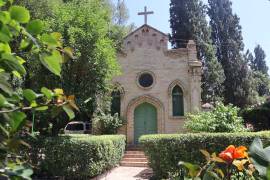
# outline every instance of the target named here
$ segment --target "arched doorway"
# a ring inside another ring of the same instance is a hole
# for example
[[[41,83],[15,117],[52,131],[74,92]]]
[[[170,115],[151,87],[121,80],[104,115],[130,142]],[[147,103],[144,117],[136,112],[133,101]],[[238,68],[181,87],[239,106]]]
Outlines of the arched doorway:
[[[147,134],[156,134],[157,132],[157,111],[156,107],[149,103],[143,103],[141,104],[135,108],[134,115],[134,143],[137,144],[138,144],[138,140],[140,136]]]

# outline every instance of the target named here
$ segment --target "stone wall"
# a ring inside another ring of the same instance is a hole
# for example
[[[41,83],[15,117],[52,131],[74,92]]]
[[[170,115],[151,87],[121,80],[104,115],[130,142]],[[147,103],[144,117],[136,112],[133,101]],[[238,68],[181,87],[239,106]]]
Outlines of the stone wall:
[[[128,135],[129,144],[133,142],[133,112],[136,105],[144,102],[148,102],[154,105],[158,111],[158,133],[175,133],[183,131],[183,124],[185,120],[185,117],[172,117],[172,99],[171,95],[172,89],[175,85],[179,85],[183,89],[184,95],[184,110],[186,114],[200,109],[201,103],[201,87],[201,63],[196,58],[196,47],[193,41],[190,41],[187,48],[172,50],[167,50],[168,38],[166,35],[151,27],[146,24],[125,38],[124,49],[117,57],[122,69],[122,75],[114,78],[113,81],[117,85],[122,87],[123,91],[121,102],[121,115],[127,119],[127,126],[123,127],[120,132]],[[150,72],[154,77],[154,85],[149,89],[144,89],[138,85],[137,78],[141,72]]]

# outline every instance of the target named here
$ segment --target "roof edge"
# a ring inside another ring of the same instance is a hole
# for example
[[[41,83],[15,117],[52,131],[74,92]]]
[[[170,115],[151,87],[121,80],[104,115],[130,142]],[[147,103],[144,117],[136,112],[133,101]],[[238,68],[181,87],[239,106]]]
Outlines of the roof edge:
[[[158,32],[162,34],[167,37],[169,37],[168,34],[164,33],[161,31],[147,24],[145,24],[143,25],[131,32],[126,36],[123,38],[125,39],[132,35],[140,29],[144,27],[145,26],[146,26],[153,29]]]

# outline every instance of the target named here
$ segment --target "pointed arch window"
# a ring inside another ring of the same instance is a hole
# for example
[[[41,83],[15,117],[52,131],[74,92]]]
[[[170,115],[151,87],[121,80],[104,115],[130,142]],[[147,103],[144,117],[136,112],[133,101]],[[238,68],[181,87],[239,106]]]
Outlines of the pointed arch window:
[[[177,85],[173,88],[172,92],[172,96],[173,116],[184,116],[184,105],[183,92],[181,87]]]
[[[116,90],[112,92],[111,97],[112,95],[111,106],[111,115],[113,115],[117,113],[118,113],[119,117],[120,116],[121,108],[121,92],[118,90]]]

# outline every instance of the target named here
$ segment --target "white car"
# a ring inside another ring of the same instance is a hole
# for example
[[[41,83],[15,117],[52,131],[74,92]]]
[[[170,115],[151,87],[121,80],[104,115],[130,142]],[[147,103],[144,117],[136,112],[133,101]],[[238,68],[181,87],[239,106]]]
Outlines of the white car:
[[[91,127],[90,123],[88,123],[80,121],[73,121],[71,122],[70,122],[65,126],[64,131],[65,134],[90,134],[91,132]]]

